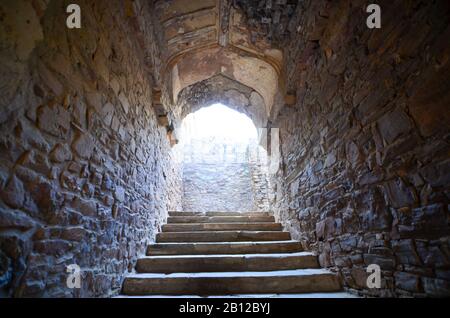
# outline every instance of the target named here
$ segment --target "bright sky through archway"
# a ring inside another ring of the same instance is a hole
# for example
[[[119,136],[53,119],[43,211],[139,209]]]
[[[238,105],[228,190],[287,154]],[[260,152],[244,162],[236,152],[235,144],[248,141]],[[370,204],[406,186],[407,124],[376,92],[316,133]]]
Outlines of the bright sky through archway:
[[[185,121],[189,123],[187,128],[189,132],[190,137],[194,139],[200,139],[212,136],[218,137],[222,137],[240,142],[258,138],[256,128],[250,118],[244,114],[238,112],[222,104],[214,104],[208,107],[205,107],[197,111],[186,116]]]

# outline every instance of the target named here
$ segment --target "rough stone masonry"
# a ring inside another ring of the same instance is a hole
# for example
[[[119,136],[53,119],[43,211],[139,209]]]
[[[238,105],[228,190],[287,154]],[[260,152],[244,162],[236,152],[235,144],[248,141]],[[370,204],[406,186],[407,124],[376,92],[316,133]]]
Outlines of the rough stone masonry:
[[[368,1],[286,0],[191,0],[154,1],[134,0],[79,0],[82,16],[82,29],[65,28],[67,0],[5,0],[0,6],[0,297],[105,297],[117,294],[125,274],[133,270],[136,260],[164,223],[168,210],[180,210],[183,197],[182,173],[172,151],[178,126],[185,115],[213,102],[230,102],[229,106],[249,115],[261,131],[280,130],[279,144],[269,139],[267,153],[280,153],[279,167],[270,174],[269,207],[295,239],[301,240],[305,249],[317,252],[322,266],[338,272],[346,290],[365,295],[394,297],[405,296],[450,296],[450,233],[449,220],[450,150],[449,143],[450,111],[450,4],[447,0],[376,1],[382,9],[381,30],[366,27]],[[66,288],[66,265],[78,264],[82,271],[81,289]],[[366,267],[377,263],[382,269],[382,288],[368,289]]]
[[[274,125],[280,128],[282,167],[272,179],[273,207],[286,226],[308,248],[318,252],[322,266],[333,268],[340,273],[347,287],[367,295],[388,296],[450,296],[449,186],[450,182],[449,138],[450,116],[450,62],[449,27],[450,7],[448,1],[377,1],[383,9],[381,29],[373,31],[361,24],[363,1],[305,1],[300,4],[290,24],[292,36],[296,36],[287,49],[286,73],[289,89],[296,92],[297,104],[282,109]],[[367,289],[365,268],[370,264],[380,264],[382,271],[382,289]]]
[[[65,3],[61,1],[7,1],[0,4],[1,26],[1,52],[0,175],[0,285],[5,296],[24,297],[80,297],[107,296],[120,290],[122,274],[131,270],[138,255],[142,254],[147,244],[154,236],[165,219],[167,210],[180,208],[180,181],[177,168],[172,165],[170,147],[165,128],[158,125],[151,101],[153,80],[144,70],[148,67],[138,39],[131,35],[136,33],[120,1],[87,1],[82,3],[83,27],[73,32],[65,28]],[[66,289],[66,266],[70,264],[78,264],[82,269],[81,289]],[[152,33],[150,28],[148,42],[152,43]],[[24,19],[14,19],[18,14]]]

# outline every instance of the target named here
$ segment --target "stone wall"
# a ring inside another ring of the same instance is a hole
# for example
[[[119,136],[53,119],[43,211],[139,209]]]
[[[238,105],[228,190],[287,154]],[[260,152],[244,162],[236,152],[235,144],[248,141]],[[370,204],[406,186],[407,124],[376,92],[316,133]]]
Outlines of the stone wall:
[[[382,29],[372,31],[366,27],[366,1],[301,1],[289,25],[291,40],[285,51],[288,90],[296,93],[296,106],[284,108],[273,126],[280,128],[281,162],[279,172],[272,176],[273,205],[278,217],[297,239],[301,240],[306,248],[318,251],[321,265],[339,271],[346,287],[368,295],[387,296],[416,295],[441,296],[450,294],[450,258],[449,197],[450,169],[449,154],[450,54],[449,1],[376,1],[382,8]],[[366,267],[372,263],[380,265],[382,270],[382,289],[368,289],[366,285]]]
[[[138,37],[140,31],[145,31],[148,45],[154,43],[151,29],[144,30],[135,28],[151,27],[151,18],[140,17],[148,24],[136,25],[134,12],[150,12],[137,8],[140,2],[116,1],[78,1],[82,10],[82,28],[70,30],[65,27],[67,1],[7,1],[0,4],[2,20],[0,27],[0,85],[1,89],[0,138],[0,278],[1,296],[27,297],[32,296],[108,296],[120,290],[122,274],[132,270],[137,256],[143,254],[147,243],[151,241],[165,219],[167,209],[180,209],[181,187],[177,166],[173,163],[165,128],[158,126],[151,103],[153,86],[150,61],[157,61],[157,55],[144,58]],[[66,289],[66,267],[69,263],[81,266],[81,289]]]

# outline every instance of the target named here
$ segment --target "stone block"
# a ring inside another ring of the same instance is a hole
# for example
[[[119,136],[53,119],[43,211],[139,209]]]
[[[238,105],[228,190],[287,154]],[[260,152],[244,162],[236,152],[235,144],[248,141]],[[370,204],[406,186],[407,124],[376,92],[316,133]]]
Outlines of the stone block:
[[[65,138],[68,134],[70,129],[70,113],[62,107],[56,104],[49,104],[51,105],[43,106],[39,107],[37,111],[38,123],[38,128],[52,135],[57,137],[61,137]]]
[[[98,92],[93,91],[95,92],[87,92],[85,95],[86,100],[88,105],[89,106],[93,107],[95,109],[97,113],[101,114],[102,109],[103,101],[102,95]]]
[[[50,221],[54,217],[62,203],[62,199],[61,195],[57,192],[55,186],[48,181],[41,177],[33,176],[33,177],[23,182],[31,203],[27,203],[38,211],[34,211],[38,217]],[[23,175],[19,175],[23,179]]]
[[[117,201],[122,202],[126,201],[125,200],[125,190],[124,188],[120,186],[116,186],[115,190],[114,191],[114,197]]]
[[[74,199],[75,200],[71,203],[71,207],[78,212],[84,215],[93,217],[97,216],[97,205],[95,201],[91,200],[86,200],[78,197]]]
[[[38,224],[34,220],[27,215],[21,212],[17,211],[13,211],[1,208],[0,209],[0,229],[6,230],[9,229],[17,229],[22,231],[26,231],[36,226]]]
[[[107,126],[111,126],[113,117],[114,117],[114,109],[115,111],[114,105],[108,102],[108,103],[105,104],[99,113],[102,117],[103,121]]]
[[[334,235],[336,231],[336,226],[335,219],[332,217],[327,217],[326,219],[316,223],[316,235],[319,240],[325,239],[330,237]]]
[[[350,273],[352,280],[351,286],[354,288],[361,289],[367,288],[367,282],[368,274],[364,268],[358,267],[353,267],[350,272]]]
[[[377,124],[379,132],[386,144],[389,144],[395,141],[399,136],[407,134],[412,128],[412,123],[408,117],[403,111],[399,109],[395,109],[395,110],[387,113],[378,120]]]
[[[73,246],[70,242],[63,240],[55,239],[57,240],[46,240],[38,241],[34,242],[34,248],[36,252],[54,256],[59,257],[63,256],[66,253],[70,250],[71,250]]]
[[[417,198],[414,192],[400,178],[391,181],[385,184],[384,187],[386,193],[388,202],[392,207],[397,208],[406,207],[411,206],[415,204],[417,200]]]
[[[18,124],[15,129],[17,136],[21,139],[24,144],[27,144],[34,148],[46,153],[50,150],[50,145],[42,135],[40,131],[35,127],[27,120],[23,119]]]
[[[120,92],[118,97],[121,103],[123,109],[126,115],[127,114],[128,114],[130,108],[130,104],[128,99],[124,93],[122,92]]]
[[[395,287],[404,290],[415,293],[420,292],[420,280],[419,276],[413,274],[402,272],[395,272],[394,275],[395,283]]]
[[[94,140],[91,135],[87,134],[80,134],[73,143],[72,146],[73,149],[78,156],[84,159],[90,159],[94,150]]]
[[[87,236],[89,232],[82,227],[70,227],[63,229],[61,232],[60,238],[64,240],[71,241],[81,241]]]
[[[50,154],[50,159],[55,162],[61,163],[66,161],[70,161],[72,159],[72,155],[70,147],[66,144],[57,144],[53,149]]]
[[[357,236],[347,236],[349,237],[341,238],[339,241],[340,246],[343,252],[351,252],[357,249],[359,237]]]
[[[379,265],[382,270],[393,270],[395,267],[395,259],[392,257],[388,257],[380,255],[374,254],[364,254],[363,257],[365,265],[375,264]]]
[[[428,206],[412,209],[411,216],[411,227],[406,234],[413,235],[417,238],[437,238],[449,235],[450,229],[447,223],[448,215],[443,204],[434,204]]]
[[[443,187],[447,186],[450,182],[450,161],[446,160],[448,161],[434,163],[434,162],[429,164],[420,169],[420,173],[426,181],[428,183],[433,187]]]
[[[448,260],[445,254],[441,250],[439,246],[431,246],[424,241],[418,240],[416,244],[417,246],[417,251],[423,263],[427,266],[435,268],[441,268],[450,265],[450,260]]]
[[[62,95],[64,91],[64,87],[59,80],[56,75],[52,73],[42,61],[39,61],[37,67],[40,78],[45,85],[52,91],[54,95],[58,96]]]
[[[412,239],[406,239],[405,240],[393,241],[392,244],[392,248],[397,259],[400,264],[407,264],[420,266],[422,263],[416,251],[415,245]]]
[[[425,277],[423,277],[422,280],[423,287],[425,292],[430,296],[435,297],[450,297],[450,281],[441,279]]]
[[[8,182],[5,188],[0,191],[0,196],[3,201],[7,204],[13,208],[20,208],[23,206],[25,198],[25,192],[23,184],[14,174]]]
[[[384,209],[371,210],[363,212],[361,215],[361,225],[364,230],[369,231],[382,231],[389,230],[391,226],[392,222],[392,217],[388,209],[384,207]]]

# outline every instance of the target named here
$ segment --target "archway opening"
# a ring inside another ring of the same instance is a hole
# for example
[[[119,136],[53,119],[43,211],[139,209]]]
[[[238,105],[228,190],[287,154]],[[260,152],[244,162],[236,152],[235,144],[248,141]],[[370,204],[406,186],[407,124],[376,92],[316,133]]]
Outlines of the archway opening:
[[[183,211],[267,211],[269,206],[267,194],[268,184],[266,151],[258,144],[257,129],[249,117],[222,104],[213,104],[188,115],[184,118],[179,129],[179,143],[173,148],[182,167],[183,175]]]

